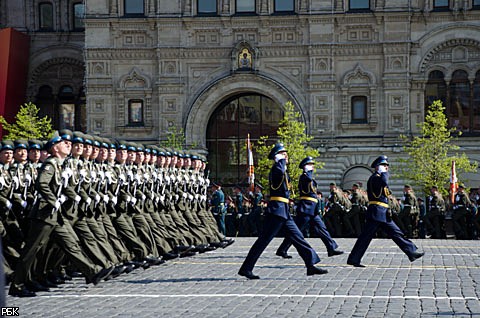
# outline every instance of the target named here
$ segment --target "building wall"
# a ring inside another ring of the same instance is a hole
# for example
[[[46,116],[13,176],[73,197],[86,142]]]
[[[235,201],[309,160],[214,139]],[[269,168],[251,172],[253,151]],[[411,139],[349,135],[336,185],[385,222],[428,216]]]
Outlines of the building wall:
[[[218,16],[197,16],[197,0],[146,0],[144,17],[125,17],[124,0],[86,0],[85,32],[71,32],[70,1],[51,0],[55,7],[55,31],[51,32],[38,32],[38,0],[8,0],[0,3],[0,25],[14,27],[32,36],[29,78],[28,99],[33,99],[40,86],[48,83],[56,89],[65,82],[58,74],[78,88],[85,84],[87,99],[87,126],[89,132],[126,139],[157,141],[165,139],[167,129],[172,126],[185,128],[188,142],[206,152],[205,135],[209,118],[222,101],[237,94],[249,92],[263,94],[282,104],[291,99],[302,114],[310,134],[314,136],[313,145],[321,151],[321,158],[326,164],[319,176],[321,188],[333,180],[346,187],[366,174],[365,169],[380,152],[389,155],[394,163],[402,155],[399,134],[411,135],[418,133],[417,124],[424,119],[424,92],[429,72],[437,69],[445,72],[447,82],[456,69],[465,69],[472,81],[480,67],[480,10],[472,10],[472,1],[450,1],[450,11],[434,11],[433,0],[406,0],[370,1],[371,12],[350,12],[346,0],[296,0],[294,15],[274,15],[273,0],[256,0],[256,16],[235,15],[235,0],[218,0]],[[367,96],[367,123],[351,124],[351,96]],[[144,101],[143,125],[128,125],[128,102],[131,98]],[[459,140],[463,150],[474,160],[480,160],[478,137],[463,137]],[[252,51],[252,69],[248,71],[239,70],[238,57],[244,47]],[[480,181],[476,175],[469,175],[470,186],[477,187]],[[401,189],[402,180],[393,181],[395,189]]]

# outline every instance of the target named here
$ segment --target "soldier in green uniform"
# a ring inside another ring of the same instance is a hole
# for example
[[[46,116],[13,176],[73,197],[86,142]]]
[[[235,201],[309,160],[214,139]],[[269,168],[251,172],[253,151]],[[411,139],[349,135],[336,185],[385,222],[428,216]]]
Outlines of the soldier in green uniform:
[[[44,162],[44,164],[39,173],[38,180],[36,186],[40,196],[30,214],[31,219],[31,223],[27,238],[25,247],[22,251],[21,260],[18,264],[16,269],[15,278],[10,287],[9,294],[13,296],[22,297],[28,297],[35,296],[35,293],[29,290],[25,287],[25,283],[27,283],[29,272],[39,250],[51,239],[55,241],[64,251],[68,256],[70,261],[83,272],[86,277],[87,281],[96,285],[103,279],[110,275],[114,268],[102,268],[91,264],[91,261],[86,258],[81,249],[77,238],[72,236],[72,230],[68,223],[63,218],[61,213],[62,175],[61,167],[66,156],[71,152],[68,146],[57,133],[49,142],[47,147],[50,151],[52,156]]]
[[[404,226],[403,230],[405,234],[408,238],[418,237],[418,229],[419,213],[417,199],[413,190],[410,185],[406,184],[404,187],[402,202],[402,209],[399,216],[400,220]]]
[[[364,195],[360,192],[359,185],[355,182],[352,186],[351,192],[349,198],[351,202],[352,206],[350,211],[347,216],[352,226],[353,236],[358,237],[362,230],[362,220],[363,222],[362,214],[366,208],[367,201]]]
[[[445,212],[445,202],[442,196],[439,192],[437,186],[431,186],[431,195],[428,197],[426,205],[427,209],[426,225],[428,233],[431,235],[431,238],[440,239],[445,238],[444,224]]]

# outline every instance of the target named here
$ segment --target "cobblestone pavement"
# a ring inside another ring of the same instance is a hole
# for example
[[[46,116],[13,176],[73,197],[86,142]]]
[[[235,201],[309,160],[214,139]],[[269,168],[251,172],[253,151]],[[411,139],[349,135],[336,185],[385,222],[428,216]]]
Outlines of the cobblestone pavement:
[[[367,268],[355,268],[346,265],[347,256],[355,241],[351,239],[336,239],[346,254],[329,258],[320,239],[308,239],[323,259],[318,265],[329,270],[329,274],[317,276],[307,276],[302,260],[293,248],[289,251],[294,257],[286,260],[275,256],[275,249],[281,242],[280,238],[275,239],[260,258],[254,271],[262,279],[251,280],[238,276],[237,272],[255,238],[239,238],[230,247],[187,258],[174,260],[146,270],[139,269],[94,287],[78,278],[49,292],[42,292],[33,298],[19,298],[7,297],[7,306],[19,306],[20,316],[27,317],[205,317],[430,317],[480,317],[480,262],[478,241],[432,240],[415,240],[416,245],[427,253],[424,257],[412,263],[390,239],[374,239],[362,262]]]

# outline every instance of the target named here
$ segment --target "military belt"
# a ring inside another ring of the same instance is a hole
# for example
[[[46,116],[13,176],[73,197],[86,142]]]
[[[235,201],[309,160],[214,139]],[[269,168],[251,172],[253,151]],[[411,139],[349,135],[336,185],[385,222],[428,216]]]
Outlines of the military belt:
[[[311,201],[317,203],[318,203],[318,199],[310,197],[304,196],[298,198],[301,200],[306,200]]]
[[[372,204],[381,206],[387,208],[389,208],[389,205],[386,203],[378,201],[369,201],[369,204]]]
[[[285,203],[289,203],[289,199],[282,197],[272,196],[274,197],[270,197],[270,200],[273,201],[279,201]]]

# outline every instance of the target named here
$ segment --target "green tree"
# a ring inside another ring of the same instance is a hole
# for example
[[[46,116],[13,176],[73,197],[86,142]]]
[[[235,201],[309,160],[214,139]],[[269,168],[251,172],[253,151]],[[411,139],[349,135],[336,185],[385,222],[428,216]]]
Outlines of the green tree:
[[[284,106],[284,118],[280,121],[277,133],[278,141],[271,140],[269,136],[262,136],[257,143],[255,150],[258,161],[255,171],[256,178],[264,185],[268,185],[268,175],[272,165],[272,161],[267,158],[272,146],[276,142],[282,142],[287,150],[289,158],[288,171],[292,181],[293,188],[296,192],[296,186],[298,179],[302,172],[298,165],[305,157],[310,156],[314,158],[319,157],[319,152],[315,149],[308,146],[307,144],[314,138],[306,133],[306,126],[301,118],[301,114],[295,110],[293,103],[289,101]],[[316,162],[316,168],[319,169],[323,167],[323,162]]]
[[[452,161],[455,161],[457,176],[464,172],[475,172],[477,169],[477,162],[471,162],[464,153],[458,154],[459,147],[453,143],[457,139],[452,134],[457,132],[455,128],[448,128],[448,122],[445,112],[445,108],[440,100],[436,100],[428,108],[424,123],[417,124],[420,129],[420,135],[414,137],[410,140],[407,136],[402,135],[401,138],[404,143],[404,150],[409,157],[400,160],[401,164],[399,168],[399,176],[407,180],[411,180],[414,184],[422,189],[425,195],[429,194],[431,186],[437,185],[442,194],[447,195],[447,190],[450,178]],[[461,131],[456,133],[460,135]]]
[[[172,126],[167,129],[167,140],[165,140],[162,144],[162,146],[167,147],[178,149],[185,149],[186,145],[186,141],[185,134],[182,128],[177,128],[176,126]]]
[[[54,131],[51,123],[51,119],[46,116],[40,119],[38,115],[39,110],[35,104],[29,102],[21,106],[19,111],[15,117],[15,122],[11,124],[2,116],[0,116],[0,123],[4,130],[8,131],[8,134],[4,136],[4,138],[13,140],[18,139],[40,139],[44,140],[48,139],[52,136]]]

